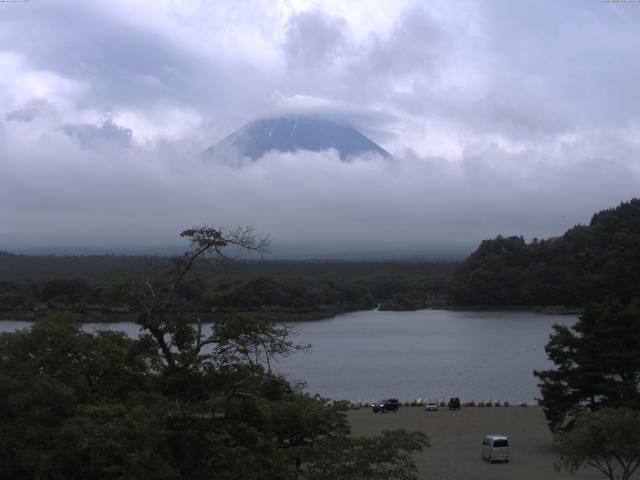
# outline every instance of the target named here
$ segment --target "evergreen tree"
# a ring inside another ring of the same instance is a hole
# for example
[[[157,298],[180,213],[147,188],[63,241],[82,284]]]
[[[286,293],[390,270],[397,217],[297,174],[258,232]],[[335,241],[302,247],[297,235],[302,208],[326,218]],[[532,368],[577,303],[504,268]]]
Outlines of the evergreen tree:
[[[578,414],[585,410],[595,410],[604,406],[640,408],[640,302],[636,300],[624,306],[618,301],[589,306],[573,327],[556,325],[545,351],[557,368],[533,373],[539,378],[542,397],[541,402],[551,430],[571,425]]]

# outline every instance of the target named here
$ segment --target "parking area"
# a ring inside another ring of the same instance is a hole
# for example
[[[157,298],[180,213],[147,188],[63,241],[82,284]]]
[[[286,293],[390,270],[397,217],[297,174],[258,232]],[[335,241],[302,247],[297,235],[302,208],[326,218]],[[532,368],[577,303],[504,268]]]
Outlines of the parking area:
[[[529,480],[552,479],[595,480],[605,478],[595,470],[582,471],[572,475],[567,472],[557,472],[553,466],[558,457],[551,447],[552,437],[547,428],[542,410],[538,407],[485,407],[463,408],[457,412],[443,408],[436,412],[427,412],[421,407],[400,407],[398,413],[372,413],[371,407],[350,411],[349,418],[353,435],[371,435],[387,429],[401,428],[424,431],[430,437],[431,447],[416,457],[420,479],[485,480],[506,479]],[[511,462],[489,464],[481,459],[481,444],[484,436],[489,434],[501,434],[509,437],[511,448]]]

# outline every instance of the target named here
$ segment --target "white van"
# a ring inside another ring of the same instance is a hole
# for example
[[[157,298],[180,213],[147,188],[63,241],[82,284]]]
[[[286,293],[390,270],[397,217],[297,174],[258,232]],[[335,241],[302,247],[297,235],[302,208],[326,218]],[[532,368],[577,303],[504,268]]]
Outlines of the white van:
[[[501,461],[508,462],[510,457],[509,439],[505,436],[499,435],[487,435],[482,442],[482,459],[490,462],[497,461]]]
[[[429,399],[424,402],[425,411],[438,411],[438,401]]]

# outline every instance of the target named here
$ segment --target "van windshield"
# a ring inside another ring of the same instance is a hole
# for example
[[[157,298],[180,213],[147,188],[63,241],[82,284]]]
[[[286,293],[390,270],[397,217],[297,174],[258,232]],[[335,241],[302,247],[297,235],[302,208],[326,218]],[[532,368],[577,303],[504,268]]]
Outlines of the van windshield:
[[[508,447],[508,440],[506,439],[495,439],[493,443],[493,447]]]

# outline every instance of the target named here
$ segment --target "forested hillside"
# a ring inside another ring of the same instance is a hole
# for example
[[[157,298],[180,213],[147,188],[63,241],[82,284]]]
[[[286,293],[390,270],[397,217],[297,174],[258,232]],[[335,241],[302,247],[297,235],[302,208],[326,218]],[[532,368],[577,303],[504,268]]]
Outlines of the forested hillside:
[[[467,258],[454,274],[449,287],[449,295],[454,305],[465,306],[537,306],[552,305],[579,306],[604,300],[608,295],[614,295],[625,301],[640,294],[640,199],[633,199],[614,208],[596,213],[588,225],[579,225],[569,230],[561,237],[527,242],[521,237],[501,237],[483,241],[475,252]]]

